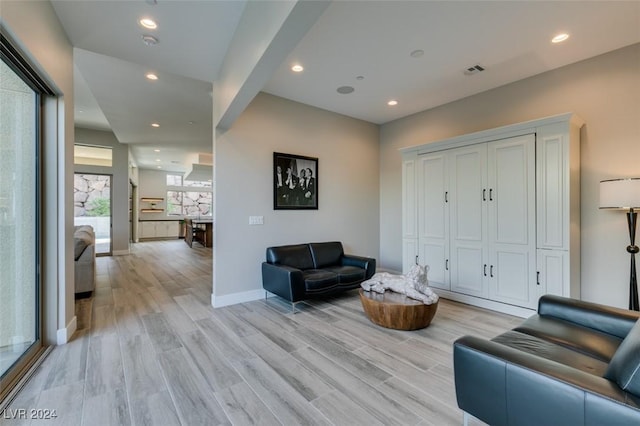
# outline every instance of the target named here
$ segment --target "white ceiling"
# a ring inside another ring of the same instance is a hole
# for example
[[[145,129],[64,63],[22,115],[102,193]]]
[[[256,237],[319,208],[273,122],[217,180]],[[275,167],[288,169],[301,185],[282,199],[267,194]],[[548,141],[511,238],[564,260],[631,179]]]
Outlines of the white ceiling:
[[[500,86],[640,41],[640,1],[618,2],[598,1],[430,1],[368,2],[347,1],[333,3],[279,69],[264,91],[310,105],[380,124]],[[466,67],[481,64],[487,70],[472,76],[464,76]],[[560,32],[567,32],[571,37],[563,43],[553,45],[549,40]],[[350,85],[356,89],[352,94],[342,95],[336,92],[338,86]],[[289,67],[296,62],[303,63],[305,71],[294,76]],[[420,58],[412,58],[410,53],[418,49],[426,52]],[[385,103],[393,98],[399,104],[392,108]]]
[[[375,123],[383,123],[635,43],[640,42],[640,1],[571,1],[567,2],[519,1],[503,2],[465,1],[333,1],[262,90],[268,93]],[[221,1],[158,0],[157,6],[143,1],[71,1],[53,0],[52,4],[75,49],[76,77],[76,122],[78,126],[112,130],[120,142],[129,144],[140,167],[156,167],[159,162],[168,170],[186,171],[188,158],[197,152],[211,152],[212,114],[211,82],[216,79],[246,4],[245,0]],[[143,16],[153,17],[159,24],[158,30],[145,30],[136,23]],[[554,46],[549,39],[559,32],[568,32],[571,37],[565,42]],[[477,63],[487,70],[472,76],[465,76],[462,70]],[[152,34],[161,41],[155,46],[146,46],[141,39],[142,34]],[[356,90],[347,96],[336,93],[337,86],[351,85]],[[291,73],[290,66],[298,61],[306,68],[301,74]],[[158,74],[159,80],[152,82],[143,77],[150,70]],[[426,53],[414,59],[409,53],[419,48]],[[390,99],[398,99],[398,106],[390,107],[385,104]],[[160,128],[150,128],[152,122],[160,123]]]

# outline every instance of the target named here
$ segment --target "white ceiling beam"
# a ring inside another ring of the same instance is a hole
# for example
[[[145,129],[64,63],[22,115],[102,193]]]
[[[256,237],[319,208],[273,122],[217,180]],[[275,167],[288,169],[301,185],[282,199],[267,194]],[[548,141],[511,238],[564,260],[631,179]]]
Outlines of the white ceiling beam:
[[[213,127],[223,130],[229,129],[233,123],[269,80],[282,62],[309,30],[330,4],[330,0],[311,1],[298,0],[294,1],[248,1],[220,71],[219,78],[214,82],[213,99]]]

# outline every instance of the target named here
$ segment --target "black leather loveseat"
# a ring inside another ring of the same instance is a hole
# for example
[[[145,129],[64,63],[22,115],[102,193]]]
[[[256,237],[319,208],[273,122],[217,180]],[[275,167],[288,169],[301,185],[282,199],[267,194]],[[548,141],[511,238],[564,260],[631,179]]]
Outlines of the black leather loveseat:
[[[640,313],[549,295],[540,299],[537,313],[519,326],[489,341],[471,336],[462,337],[454,343],[454,368],[457,403],[462,410],[492,425],[640,425]]]
[[[266,248],[266,261],[262,265],[263,288],[268,292],[275,294],[291,302],[294,313],[296,303],[308,298],[327,295],[358,287],[361,282],[370,278],[376,271],[376,259],[344,254],[342,242],[323,242],[316,243],[280,246]]]

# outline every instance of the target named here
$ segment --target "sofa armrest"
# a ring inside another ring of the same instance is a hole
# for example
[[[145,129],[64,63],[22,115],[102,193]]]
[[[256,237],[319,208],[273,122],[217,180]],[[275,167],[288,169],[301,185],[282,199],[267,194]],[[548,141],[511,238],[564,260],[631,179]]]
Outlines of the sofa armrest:
[[[82,253],[75,261],[75,262],[82,263],[90,263],[95,262],[95,244],[91,244],[86,247]]]
[[[366,270],[365,279],[369,279],[375,274],[376,268],[376,259],[366,257],[344,254],[341,259],[341,266],[354,266],[362,268]]]
[[[490,424],[501,425],[520,423],[537,424],[638,424],[640,417],[639,401],[632,395],[622,390],[613,382],[559,363],[494,342],[466,335],[454,342],[454,371],[457,402],[461,409]]]
[[[570,322],[624,339],[636,322],[640,317],[640,313],[599,304],[551,295],[544,295],[539,299],[538,312],[540,316],[549,316]]]
[[[93,291],[95,288],[96,262],[95,253],[95,244],[90,244],[85,249],[81,255],[74,261],[74,271],[75,293],[84,293]]]
[[[262,274],[263,288],[268,291],[292,302],[295,302],[303,299],[305,295],[305,288],[302,270],[284,265],[275,265],[267,262],[262,262]]]

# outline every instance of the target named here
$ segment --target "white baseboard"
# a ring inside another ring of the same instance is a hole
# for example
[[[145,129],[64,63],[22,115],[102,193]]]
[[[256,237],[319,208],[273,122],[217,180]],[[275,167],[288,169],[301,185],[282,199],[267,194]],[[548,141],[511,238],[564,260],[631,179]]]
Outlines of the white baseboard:
[[[128,249],[124,250],[116,250],[112,251],[112,255],[115,256],[127,255],[130,254],[130,250]]]
[[[265,291],[261,289],[242,292],[229,294],[230,295],[217,296],[214,294],[212,294],[211,299],[211,303],[214,308],[217,308],[236,304],[258,300],[264,297]]]
[[[536,313],[536,310],[516,306],[481,298],[462,294],[433,287],[431,287],[440,297],[474,306],[523,318],[527,318]]]
[[[78,317],[74,316],[64,329],[57,329],[57,345],[62,345],[67,343],[71,337],[75,332],[77,328],[77,318]]]

